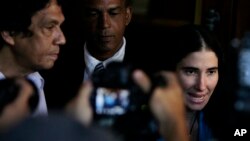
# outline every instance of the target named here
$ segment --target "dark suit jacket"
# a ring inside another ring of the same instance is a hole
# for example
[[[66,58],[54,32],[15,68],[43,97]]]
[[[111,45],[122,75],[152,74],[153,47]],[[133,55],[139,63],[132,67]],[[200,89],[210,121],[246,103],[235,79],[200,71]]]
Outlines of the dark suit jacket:
[[[49,109],[60,109],[64,107],[66,103],[74,97],[77,93],[79,88],[83,81],[84,75],[85,66],[84,61],[84,49],[83,51],[84,43],[84,39],[80,38],[79,34],[72,34],[72,32],[68,32],[73,35],[67,35],[67,43],[65,46],[61,47],[61,50],[59,58],[56,62],[54,67],[50,70],[42,72],[42,75],[45,79],[45,92],[47,104]],[[159,32],[155,28],[143,27],[142,26],[140,30],[136,25],[134,29],[133,26],[126,30],[125,36],[126,40],[126,46],[124,62],[130,64],[134,67],[143,69],[147,72],[151,73],[159,69],[158,61],[166,54],[163,52],[159,49],[162,45],[158,37],[162,37],[161,34],[155,34]],[[164,39],[164,43],[166,42],[165,37],[167,39],[165,31],[160,29],[160,31],[165,33]],[[138,30],[140,32],[134,32]],[[162,46],[165,47],[165,45]]]
[[[83,81],[84,75],[85,66],[84,59],[84,49],[83,51],[84,41],[76,42],[77,41],[71,42],[68,41],[67,45],[61,48],[59,59],[56,61],[55,65],[51,70],[45,71],[42,74],[45,80],[45,92],[47,104],[49,109],[62,109],[68,101],[72,99],[77,93],[79,88]],[[134,67],[138,66],[142,66],[143,63],[139,63],[143,56],[143,51],[139,48],[144,46],[131,46],[128,40],[126,46],[124,62],[131,64],[131,62]]]

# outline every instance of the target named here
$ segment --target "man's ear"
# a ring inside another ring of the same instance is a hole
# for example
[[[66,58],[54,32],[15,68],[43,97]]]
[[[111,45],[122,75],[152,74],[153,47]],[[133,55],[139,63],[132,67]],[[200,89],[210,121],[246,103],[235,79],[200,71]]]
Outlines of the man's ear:
[[[128,6],[126,9],[126,24],[127,26],[130,22],[132,17],[132,14],[133,10],[131,6]]]
[[[3,39],[7,44],[14,45],[14,40],[13,35],[11,35],[9,31],[3,31],[2,30],[1,35]]]

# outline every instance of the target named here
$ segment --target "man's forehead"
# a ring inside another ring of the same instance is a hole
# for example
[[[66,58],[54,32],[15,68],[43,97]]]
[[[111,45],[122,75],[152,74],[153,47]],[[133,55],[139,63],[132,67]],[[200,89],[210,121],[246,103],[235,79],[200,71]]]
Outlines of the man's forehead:
[[[83,4],[89,7],[89,6],[104,5],[123,5],[125,1],[126,0],[84,0],[84,3]]]

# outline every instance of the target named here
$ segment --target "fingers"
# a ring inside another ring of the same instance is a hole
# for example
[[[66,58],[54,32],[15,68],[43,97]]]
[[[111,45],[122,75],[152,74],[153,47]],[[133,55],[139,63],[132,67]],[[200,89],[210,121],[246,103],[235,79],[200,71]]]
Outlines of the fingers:
[[[72,100],[69,103],[66,107],[66,112],[71,115],[77,119],[85,125],[87,126],[91,124],[92,120],[93,114],[92,108],[90,102],[90,96],[92,92],[93,86],[92,88],[92,84],[88,81],[85,81],[80,88],[78,95]]]
[[[142,88],[142,89],[145,93],[149,92],[151,87],[151,83],[149,78],[143,71],[139,70],[135,70],[133,73],[133,77],[135,82],[138,86]]]
[[[20,89],[17,96],[14,101],[10,103],[4,107],[2,112],[0,116],[0,132],[6,130],[7,130],[24,119],[27,118],[30,114],[30,109],[28,103],[29,98],[30,98],[33,93],[33,87],[26,80],[22,78],[19,78],[15,80],[15,83],[20,86]]]
[[[87,104],[89,101],[90,96],[93,88],[92,89],[92,85],[91,82],[87,81],[85,81],[80,88],[78,95],[79,95],[79,98],[85,101],[86,101]]]
[[[33,88],[29,82],[27,82],[27,80],[20,78],[16,80],[16,82],[19,86],[20,84],[20,90],[18,96],[16,100],[17,101],[21,103],[28,103],[29,98],[30,98],[33,93],[34,89],[33,91]]]
[[[174,85],[178,83],[176,79],[176,76],[174,72],[166,71],[161,71],[157,74],[160,75],[166,80],[168,87],[172,85]]]
[[[185,109],[183,97],[182,90],[174,73],[170,72],[162,71],[160,73],[167,82],[167,85],[165,86],[156,87],[153,91],[152,97],[150,101],[150,106],[151,110],[155,117],[158,121],[160,126],[160,131],[163,136],[168,140],[173,140],[171,139],[176,138],[178,140],[186,140],[188,139],[187,134],[185,116]],[[171,136],[174,135],[176,136]]]
[[[166,112],[171,112],[171,113],[175,112],[179,112],[175,110],[170,109],[173,107],[180,109],[178,110],[183,110],[184,105],[183,100],[182,90],[180,86],[174,73],[170,72],[163,71],[159,73],[166,79],[167,83],[168,84],[164,87],[156,87],[154,91],[153,92],[153,96],[151,100],[152,107],[156,105]],[[163,108],[165,109],[162,109]]]
[[[170,72],[163,71],[159,73],[167,81],[167,85],[163,87],[157,87],[153,90],[152,97],[150,101],[150,106],[152,111],[157,119],[161,122],[169,121],[173,121],[179,116],[183,116],[184,107],[183,103],[182,92],[177,80],[176,79],[175,74]]]

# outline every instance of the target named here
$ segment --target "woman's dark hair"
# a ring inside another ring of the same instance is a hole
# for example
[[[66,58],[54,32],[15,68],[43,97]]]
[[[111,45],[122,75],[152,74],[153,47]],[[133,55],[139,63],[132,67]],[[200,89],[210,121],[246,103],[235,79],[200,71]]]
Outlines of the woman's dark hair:
[[[204,119],[205,121],[212,130],[213,132],[216,130],[214,130],[218,123],[219,122],[216,122],[222,120],[218,118],[219,113],[218,109],[222,109],[219,107],[223,106],[222,101],[225,97],[222,99],[221,95],[224,95],[224,85],[223,85],[225,78],[225,71],[224,54],[223,50],[220,45],[219,41],[217,39],[216,35],[200,25],[184,25],[184,26],[177,28],[173,37],[174,37],[174,49],[176,53],[172,56],[174,61],[173,66],[176,69],[177,64],[190,53],[198,51],[202,49],[203,48],[213,51],[216,55],[218,60],[218,65],[219,79],[216,87],[209,101],[205,107],[205,108],[201,110],[204,112]]]
[[[199,51],[203,48],[213,51],[216,55],[218,60],[218,65],[219,69],[221,69],[224,63],[224,56],[223,51],[219,42],[216,36],[216,35],[208,30],[204,27],[200,25],[191,24],[187,24],[185,25],[184,25],[169,29],[160,31],[155,33],[154,35],[152,47],[154,52],[153,53],[152,51],[150,55],[153,57],[147,57],[151,60],[147,60],[150,61],[159,62],[154,64],[153,64],[151,68],[155,68],[151,72],[156,72],[160,70],[176,71],[177,67],[177,66],[181,61],[184,58],[191,53]],[[162,36],[163,34],[164,32],[164,36]]]
[[[189,54],[194,52],[199,51],[203,48],[213,51],[216,55],[218,59],[219,67],[223,61],[223,52],[219,42],[214,34],[203,27],[199,25],[193,25],[188,24],[190,25],[185,25],[177,28],[174,32],[173,39],[173,44],[171,44],[175,53],[173,53],[171,61],[173,61],[173,69],[176,69],[177,64],[184,58]]]

